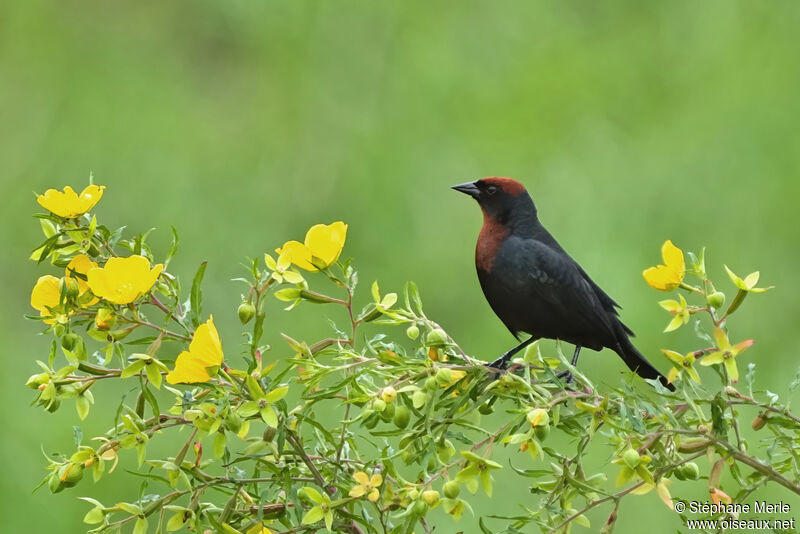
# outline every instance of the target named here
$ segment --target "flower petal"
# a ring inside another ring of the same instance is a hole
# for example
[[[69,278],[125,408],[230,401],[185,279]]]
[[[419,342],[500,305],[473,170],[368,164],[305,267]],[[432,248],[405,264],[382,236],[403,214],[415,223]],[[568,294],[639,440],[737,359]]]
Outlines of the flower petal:
[[[720,327],[716,327],[713,334],[718,350],[719,349],[722,351],[728,350],[731,348],[729,340],[727,335]]]
[[[362,485],[366,485],[369,483],[369,479],[368,475],[364,472],[362,471],[358,471],[353,474],[353,478],[360,484]]]
[[[276,253],[280,255],[287,252],[291,258],[291,263],[305,270],[312,272],[317,271],[317,269],[311,262],[312,253],[310,249],[305,245],[296,241],[288,241],[280,248],[276,249]]]
[[[721,363],[725,360],[723,353],[724,352],[719,351],[712,353],[708,354],[700,360],[700,364],[704,366],[708,366]]]
[[[681,279],[681,281],[685,270],[685,263],[682,250],[677,247],[668,239],[662,246],[662,256],[664,263],[664,265],[671,269],[673,272],[678,273]]]
[[[738,382],[739,376],[738,368],[734,358],[728,358],[724,360],[724,364],[728,374],[729,379],[733,382]]]
[[[656,267],[651,267],[643,271],[643,276],[648,284],[655,289],[663,291],[670,291],[679,286],[680,282],[676,276],[675,272],[663,265],[660,265]]]

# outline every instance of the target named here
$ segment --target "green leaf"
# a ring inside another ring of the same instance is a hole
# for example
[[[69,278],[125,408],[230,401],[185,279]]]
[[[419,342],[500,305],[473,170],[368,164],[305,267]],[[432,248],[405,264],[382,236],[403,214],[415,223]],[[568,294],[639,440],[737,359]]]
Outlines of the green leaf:
[[[215,459],[219,459],[223,457],[226,449],[227,438],[225,432],[218,432],[215,436],[213,446],[213,455]]]
[[[139,517],[136,522],[132,534],[146,534],[147,532],[148,522],[146,518]]]
[[[141,515],[143,511],[138,505],[133,504],[124,502],[121,502],[114,505],[118,508],[132,515]]]
[[[102,507],[95,507],[88,512],[83,518],[83,522],[89,524],[95,524],[100,523],[104,520],[105,514]]]
[[[321,506],[315,506],[308,511],[303,517],[300,524],[306,525],[315,523],[322,519],[325,514]]]
[[[376,279],[371,286],[371,292],[373,299],[374,302],[377,303],[381,301],[380,291],[379,288],[377,280]]]
[[[192,323],[195,328],[199,326],[202,312],[202,294],[201,285],[206,268],[208,262],[204,261],[200,265],[193,279],[190,296],[191,318]]]
[[[80,419],[85,420],[89,413],[90,409],[90,401],[83,395],[79,395],[76,399],[76,409]]]
[[[236,411],[239,416],[243,418],[247,418],[252,416],[259,412],[259,407],[257,401],[247,401],[240,406]]]
[[[283,386],[276,388],[271,391],[265,396],[265,400],[271,404],[276,402],[285,397],[289,390],[288,386]]]
[[[270,404],[261,409],[260,414],[262,419],[265,423],[271,427],[276,428],[278,424],[278,420],[277,415],[274,409]]]
[[[311,487],[304,487],[301,491],[307,496],[309,500],[318,504],[322,504],[326,502],[323,496],[315,489]]]
[[[120,376],[123,379],[125,379],[135,375],[135,374],[139,373],[146,363],[145,360],[138,359],[134,362],[126,367],[121,371]]]
[[[180,511],[172,516],[169,520],[166,525],[166,530],[169,532],[180,530],[186,522],[187,515],[185,511]]]
[[[162,376],[160,370],[157,365],[151,363],[145,365],[146,374],[150,382],[158,389],[160,389],[162,382]]]
[[[166,269],[170,261],[178,251],[179,238],[178,233],[174,226],[171,226],[172,240],[164,261],[164,268]]]

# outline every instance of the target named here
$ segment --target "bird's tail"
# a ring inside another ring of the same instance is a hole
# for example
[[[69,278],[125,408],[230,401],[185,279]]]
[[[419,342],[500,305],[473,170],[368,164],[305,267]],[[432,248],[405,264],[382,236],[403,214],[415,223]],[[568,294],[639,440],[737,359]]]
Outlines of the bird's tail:
[[[623,334],[618,336],[618,348],[616,351],[628,367],[637,374],[643,378],[650,379],[656,379],[665,387],[671,391],[675,390],[674,386],[668,382],[667,378],[651,365],[649,361],[640,353],[632,343],[627,335]]]

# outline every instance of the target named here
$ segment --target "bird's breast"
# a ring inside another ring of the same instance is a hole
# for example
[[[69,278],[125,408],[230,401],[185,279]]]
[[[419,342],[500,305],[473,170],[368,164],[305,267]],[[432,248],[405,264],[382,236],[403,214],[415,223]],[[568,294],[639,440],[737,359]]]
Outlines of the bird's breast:
[[[493,217],[484,213],[484,223],[479,235],[476,247],[475,259],[477,268],[487,273],[491,273],[496,256],[504,240],[507,236],[509,232],[509,228],[498,221]]]

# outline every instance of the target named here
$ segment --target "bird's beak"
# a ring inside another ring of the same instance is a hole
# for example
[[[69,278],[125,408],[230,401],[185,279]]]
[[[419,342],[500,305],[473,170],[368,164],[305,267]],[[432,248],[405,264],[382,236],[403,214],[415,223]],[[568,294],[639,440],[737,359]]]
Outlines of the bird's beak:
[[[462,184],[453,186],[452,185],[452,189],[466,194],[472,197],[477,199],[480,195],[480,191],[475,182],[470,182]]]

